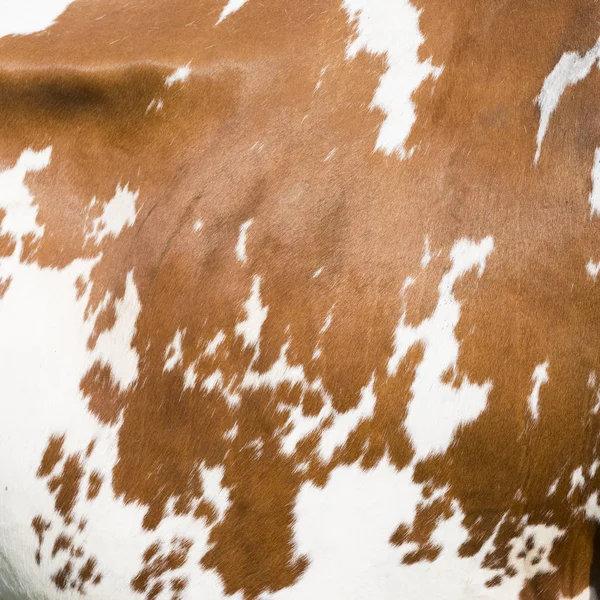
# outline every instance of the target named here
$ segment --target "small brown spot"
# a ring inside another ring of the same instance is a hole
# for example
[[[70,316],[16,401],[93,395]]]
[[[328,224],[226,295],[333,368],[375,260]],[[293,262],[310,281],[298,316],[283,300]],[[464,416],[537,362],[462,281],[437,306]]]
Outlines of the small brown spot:
[[[7,278],[0,278],[0,299],[2,298],[8,289],[13,278],[9,277],[5,277]]]
[[[54,544],[52,550],[51,556],[54,558],[58,553],[58,552],[65,551],[69,550],[72,546],[72,538],[67,536],[61,533],[56,539]]]
[[[23,244],[22,249],[21,260],[26,263],[30,263],[33,262],[39,249],[40,243],[40,238],[33,233],[28,233],[22,236],[22,240]]]
[[[96,567],[97,561],[93,558],[88,558],[84,565],[80,568],[78,576],[79,580],[79,590],[82,592],[86,583],[92,579]]]
[[[35,557],[36,563],[39,565],[41,562],[41,549],[44,539],[46,533],[50,527],[50,523],[44,520],[41,516],[42,515],[38,515],[32,519],[32,527],[38,539],[38,549],[36,550]]]
[[[86,456],[88,459],[91,455],[95,447],[96,441],[97,440],[92,440],[88,445],[87,449],[86,450]]]
[[[187,584],[187,580],[185,578],[179,577],[178,578],[174,578],[171,582],[171,587],[172,591],[177,592],[183,592]]]
[[[81,482],[84,472],[77,455],[71,455],[66,460],[61,474],[52,478],[48,483],[48,488],[55,496],[55,509],[63,518],[68,523],[71,519],[71,512],[75,504],[79,491]]]
[[[323,399],[320,393],[316,391],[312,390],[308,390],[303,396],[302,401],[302,406],[303,414],[307,416],[315,416],[319,413],[323,406]]]
[[[144,567],[131,582],[131,586],[134,591],[141,593],[147,592],[147,599],[154,598],[163,589],[164,585],[161,580],[162,576],[169,571],[175,570],[182,567],[187,560],[188,554],[193,542],[189,540],[175,538],[171,543],[172,549],[165,554],[160,554],[160,546],[156,543],[151,545],[145,552],[143,556]],[[156,588],[160,583],[160,588],[159,592],[155,593]]]
[[[51,474],[54,469],[63,456],[63,447],[65,439],[64,435],[59,437],[52,435],[50,438],[41,460],[41,462],[37,472],[38,477],[45,477]]]
[[[456,373],[454,369],[449,367],[443,373],[441,377],[441,382],[447,385],[451,384],[454,380],[456,376]]]
[[[88,486],[87,497],[90,501],[91,500],[97,497],[101,488],[103,478],[99,472],[94,471],[90,474]]]
[[[15,240],[11,234],[8,233],[4,235],[0,235],[0,257],[4,257],[12,255],[15,249],[16,245]],[[0,227],[6,215],[6,210],[0,207]]]
[[[490,588],[499,586],[502,582],[502,576],[498,575],[497,575],[485,582],[486,587]]]
[[[534,540],[533,536],[528,536],[525,543],[525,548],[528,552],[532,550],[534,547]]]
[[[76,297],[79,301],[82,298],[85,292],[87,285],[86,280],[81,276],[80,276],[76,279],[75,286],[77,292]]]
[[[118,387],[112,376],[111,370],[109,366],[96,361],[90,368],[79,384],[83,394],[88,398],[89,408],[104,424],[114,424],[118,418],[120,412],[123,407],[123,400]]]
[[[94,330],[88,341],[88,349],[92,350],[95,346],[99,336],[101,333],[110,329],[114,326],[117,318],[114,300],[97,316],[95,323]]]
[[[164,584],[162,582],[158,581],[153,584],[153,585],[149,591],[148,590],[147,597],[146,595],[147,600],[154,600],[157,598],[164,588]]]
[[[155,543],[150,546],[146,550],[143,555],[143,561],[144,563],[148,563],[153,558],[157,555],[160,549],[160,545],[159,543]]]
[[[408,565],[423,561],[431,562],[435,561],[441,552],[441,547],[436,545],[427,544],[417,549],[406,554],[401,562]]]
[[[65,590],[69,584],[70,579],[73,569],[71,561],[69,561],[57,572],[52,576],[52,580],[58,589]]]
[[[397,527],[396,531],[392,535],[390,539],[391,543],[396,546],[400,546],[406,542],[409,537],[410,533],[410,528],[406,524],[402,524]]]

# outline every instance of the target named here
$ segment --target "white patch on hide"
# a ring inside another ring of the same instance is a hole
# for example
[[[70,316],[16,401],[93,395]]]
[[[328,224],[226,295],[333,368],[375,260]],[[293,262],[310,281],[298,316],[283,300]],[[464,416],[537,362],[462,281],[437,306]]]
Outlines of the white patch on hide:
[[[14,255],[17,260],[20,258],[23,244],[23,236],[30,234],[37,238],[42,236],[45,228],[37,223],[38,208],[34,203],[34,199],[25,183],[25,177],[28,173],[41,171],[50,164],[52,147],[48,147],[38,152],[28,149],[23,151],[14,167],[0,173],[0,208],[6,212],[0,230],[3,235],[9,234],[17,242]]]
[[[185,331],[177,330],[172,340],[167,347],[165,351],[165,363],[163,371],[166,372],[173,370],[178,365],[182,362],[183,355],[182,352],[182,342]]]
[[[248,231],[253,223],[252,218],[242,224],[240,228],[239,235],[235,250],[237,259],[242,263],[246,262],[247,258],[246,248]]]
[[[330,327],[333,321],[333,311],[335,303],[331,308],[327,315],[323,325],[319,332],[319,336],[325,334]],[[315,348],[312,356],[312,360],[317,360],[321,357],[323,350],[319,343]]]
[[[372,417],[376,402],[376,398],[374,390],[375,376],[373,375],[368,385],[364,387],[361,391],[360,401],[356,408],[350,410],[343,413],[338,413],[334,411],[334,419],[333,424],[322,433],[318,449],[322,460],[327,461],[331,459],[335,450],[345,444],[349,436],[357,427],[361,421]]]
[[[176,83],[184,83],[189,77],[191,73],[191,69],[190,67],[191,63],[187,63],[186,65],[178,68],[170,75],[165,79],[165,86],[170,87]]]
[[[489,381],[482,385],[471,383],[465,375],[458,388],[441,380],[447,370],[455,370],[460,346],[454,332],[460,317],[460,304],[453,296],[453,287],[458,279],[476,267],[481,278],[488,257],[493,249],[493,238],[487,237],[478,243],[463,239],[456,242],[451,251],[452,268],[444,275],[438,287],[439,299],[433,314],[415,327],[406,324],[404,313],[394,335],[394,351],[387,365],[388,377],[396,374],[400,364],[412,346],[420,342],[424,347],[423,359],[417,368],[411,388],[412,398],[409,402],[405,425],[414,447],[417,458],[424,458],[430,454],[444,452],[449,446],[458,427],[477,418],[485,407],[493,383]]]
[[[258,353],[259,349],[260,335],[264,323],[267,317],[268,307],[263,307],[260,292],[260,284],[261,280],[259,276],[254,276],[250,296],[244,304],[246,315],[246,319],[236,324],[235,329],[236,335],[243,337],[244,343],[244,347],[254,347]]]
[[[267,387],[274,389],[283,383],[293,385],[307,383],[302,365],[290,365],[287,360],[287,351],[289,347],[289,343],[287,343],[281,348],[279,357],[271,366],[268,371],[260,372],[249,369],[245,374],[240,386],[241,389],[257,389],[261,387]]]
[[[591,173],[592,189],[589,197],[589,201],[591,209],[591,214],[592,218],[596,214],[600,214],[600,148],[596,148],[594,155],[594,160]],[[593,275],[594,281],[596,278],[600,267],[600,263],[595,264],[595,275]],[[590,261],[589,265],[594,263]]]
[[[228,489],[222,486],[222,481],[224,474],[224,468],[220,466],[210,468],[202,467],[200,471],[203,487],[203,497],[214,505],[217,511],[219,520],[221,520],[228,509],[230,504]]]
[[[196,364],[192,362],[186,369],[184,373],[184,389],[194,389],[197,379],[197,375],[195,372],[195,368]]]
[[[583,470],[582,467],[578,467],[578,468],[574,470],[571,476],[571,487],[569,492],[568,497],[572,496],[576,489],[581,489],[585,484],[585,478],[583,474]]]
[[[157,112],[163,108],[164,104],[162,99],[153,99],[149,104],[146,110],[146,114],[147,113],[154,109]]]
[[[202,386],[206,391],[210,393],[223,383],[223,373],[218,369],[212,373],[205,378],[202,384]]]
[[[239,10],[248,0],[228,0],[227,4],[225,5],[216,24],[218,25],[220,23],[228,16]]]
[[[126,226],[130,227],[135,223],[136,215],[136,202],[139,196],[139,190],[135,192],[130,192],[127,185],[123,188],[119,185],[116,190],[115,194],[111,200],[104,204],[102,215],[94,220],[91,231],[86,235],[86,239],[91,238],[98,244],[107,236],[117,237]],[[96,203],[94,198],[92,204]]]
[[[1,0],[0,5],[0,38],[9,35],[26,35],[45,30],[53,25],[58,18],[74,0],[20,0],[16,2],[9,0]]]
[[[432,257],[430,245],[429,236],[425,236],[424,250],[423,255],[421,261],[421,267],[426,268],[432,260]]]
[[[219,330],[212,340],[208,343],[205,350],[205,354],[209,356],[214,356],[218,348],[225,340],[226,336],[223,330]]]
[[[337,148],[333,148],[327,155],[324,159],[323,163],[324,162],[329,162],[335,155],[337,151]]]
[[[567,87],[574,85],[583,80],[588,75],[600,56],[600,38],[586,54],[582,56],[575,52],[568,52],[564,53],[550,74],[546,77],[541,91],[535,100],[540,110],[540,119],[537,137],[537,145],[534,164],[538,162],[540,156],[542,143],[546,134],[551,116],[557,107],[563,94]]]
[[[330,327],[333,321],[333,310],[335,305],[331,307],[331,308],[327,315],[323,325],[319,332],[321,335],[325,333]]]
[[[548,372],[549,363],[547,361],[535,367],[532,377],[533,389],[528,399],[529,410],[534,420],[537,420],[539,413],[539,397],[541,386],[549,381]]]
[[[236,387],[233,382],[229,382],[226,386],[222,371],[219,368],[203,380],[202,387],[204,389],[209,393],[215,390],[219,390],[226,400],[229,406],[235,407],[239,404],[241,397]]]
[[[526,579],[529,580],[539,574],[555,572],[556,568],[549,559],[555,540],[563,536],[565,532],[552,525],[527,525],[520,536],[511,540],[508,561],[509,566],[513,568]],[[528,541],[533,544],[530,550],[526,550]],[[518,557],[524,553],[525,557]]]
[[[93,357],[101,363],[110,367],[113,379],[118,383],[121,390],[125,390],[136,381],[138,374],[138,368],[139,358],[136,350],[132,345],[136,330],[136,323],[141,310],[141,306],[132,271],[127,274],[125,285],[124,297],[115,301],[116,320],[112,327],[99,335],[93,351]]]
[[[315,92],[319,90],[321,88],[322,84],[323,77],[325,74],[328,68],[327,66],[326,66],[321,69],[318,81],[317,82],[314,89]]]
[[[586,266],[586,270],[588,275],[595,281],[597,280],[598,275],[600,272],[600,261],[596,262],[594,262],[590,259]]]
[[[429,58],[425,63],[419,60],[418,51],[424,40],[419,28],[419,20],[420,12],[407,0],[344,0],[343,5],[350,17],[356,24],[356,37],[347,48],[346,55],[348,59],[352,59],[361,51],[386,56],[388,68],[381,78],[370,108],[380,108],[386,116],[379,133],[375,148],[386,153],[397,152],[402,159],[411,154],[404,147],[416,118],[415,106],[411,98],[414,91],[429,77],[438,78],[442,71],[441,67],[434,66]]]
[[[598,503],[598,492],[594,491],[589,497],[585,505],[585,513],[588,519],[593,520],[600,522],[600,507]]]

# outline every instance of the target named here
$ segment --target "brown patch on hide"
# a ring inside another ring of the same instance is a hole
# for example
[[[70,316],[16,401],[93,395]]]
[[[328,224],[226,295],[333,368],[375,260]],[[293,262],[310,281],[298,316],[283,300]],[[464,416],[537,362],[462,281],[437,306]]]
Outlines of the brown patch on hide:
[[[68,585],[70,581],[73,570],[72,563],[69,561],[58,571],[52,576],[52,580],[57,588],[62,591],[66,590]]]
[[[114,302],[111,302],[105,309],[100,312],[95,321],[95,326],[93,334],[90,337],[88,341],[88,347],[91,351],[96,345],[98,338],[101,333],[110,329],[114,326],[117,316]]]
[[[77,568],[77,563],[76,558],[68,559],[66,563],[59,569],[55,572],[51,578],[54,584],[59,590],[64,591],[68,589],[77,591],[80,595],[85,595],[88,591],[89,586],[96,586],[100,584],[102,580],[102,576],[97,570],[97,563],[95,558],[91,557],[82,562],[82,567]]]
[[[37,477],[46,477],[52,473],[56,466],[62,459],[64,455],[63,447],[64,445],[65,435],[61,436],[51,436],[43,455],[37,473]]]
[[[38,548],[35,555],[36,563],[41,564],[43,546],[47,532],[51,529],[54,540],[50,545],[51,551],[44,559],[53,565],[58,564],[50,578],[54,585],[60,590],[73,589],[82,594],[86,593],[89,587],[98,585],[102,579],[95,557],[87,553],[80,537],[85,531],[87,521],[78,517],[81,507],[80,502],[83,498],[79,491],[86,473],[86,460],[90,458],[94,448],[95,441],[89,443],[85,454],[69,454],[65,456],[64,447],[65,436],[52,436],[42,457],[37,476],[46,479],[49,492],[54,496],[54,506],[55,514],[50,521],[45,521],[40,514],[32,521],[32,526],[38,537]],[[91,500],[97,496],[102,479],[101,475],[93,470],[89,477],[87,500]]]
[[[293,501],[297,494],[301,478],[293,473],[289,460],[277,453],[278,448],[274,440],[263,441],[258,450],[240,448],[231,459],[234,473],[248,473],[242,477],[238,476],[231,482],[227,479],[225,483],[230,485],[230,506],[224,521],[214,526],[209,537],[213,545],[202,559],[203,566],[216,569],[222,573],[226,594],[231,595],[243,589],[249,597],[256,597],[263,590],[276,591],[292,584],[308,566],[306,557],[296,558],[291,540],[293,531]],[[227,569],[228,565],[236,565],[235,569]],[[257,561],[255,556],[260,556],[261,560]]]
[[[145,594],[146,600],[153,600],[164,589],[166,576],[180,568],[186,563],[189,551],[193,545],[192,541],[183,539],[172,539],[171,544],[171,549],[162,554],[160,544],[156,543],[149,547],[144,554],[143,559],[144,566],[132,581],[131,586],[134,591]],[[185,588],[185,580],[178,578],[172,578],[173,592],[182,592]]]
[[[46,521],[39,515],[38,515],[32,519],[32,527],[38,539],[38,546],[35,555],[36,564],[41,565],[41,550],[44,540],[46,533],[52,524]]]
[[[409,543],[416,544],[418,549],[407,552],[404,556],[402,562],[409,565],[422,561],[433,562],[439,555],[441,547],[432,543],[431,537],[441,520],[448,520],[453,514],[450,498],[441,497],[432,501],[419,504],[411,528],[402,523],[390,538],[391,543],[398,546]]]
[[[88,485],[87,498],[90,500],[95,499],[98,495],[102,484],[103,478],[96,470],[90,474]]]
[[[53,546],[52,551],[52,557],[54,558],[59,552],[68,550],[72,547],[73,539],[61,533],[56,539]]]
[[[96,361],[90,368],[82,379],[80,385],[81,390],[88,399],[88,404],[90,411],[96,415],[100,421],[106,424],[114,424],[117,420],[122,409],[124,402],[118,387],[113,378],[111,370],[109,366]]]
[[[0,279],[0,299],[3,299],[2,298],[8,289],[13,278],[9,277],[4,279]]]
[[[102,576],[96,573],[96,562],[94,558],[88,558],[84,564],[79,570],[77,588],[82,594],[86,585],[91,582],[95,585],[99,584]]]
[[[16,245],[15,240],[12,235],[8,233],[4,234],[1,234],[1,227],[4,220],[6,216],[6,210],[0,208],[0,257],[6,257],[12,255],[15,249]]]
[[[79,457],[75,455],[72,455],[67,457],[64,463],[62,472],[48,480],[48,488],[55,498],[55,509],[68,524],[71,520],[72,510],[76,502],[84,472]]]

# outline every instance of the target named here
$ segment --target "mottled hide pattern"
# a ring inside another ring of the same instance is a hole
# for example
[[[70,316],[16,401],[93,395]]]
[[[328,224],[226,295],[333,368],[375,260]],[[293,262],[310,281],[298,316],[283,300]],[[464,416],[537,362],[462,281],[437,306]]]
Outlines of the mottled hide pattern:
[[[600,3],[589,0],[17,0],[0,3],[0,600],[431,600],[588,600],[598,579],[600,503]]]

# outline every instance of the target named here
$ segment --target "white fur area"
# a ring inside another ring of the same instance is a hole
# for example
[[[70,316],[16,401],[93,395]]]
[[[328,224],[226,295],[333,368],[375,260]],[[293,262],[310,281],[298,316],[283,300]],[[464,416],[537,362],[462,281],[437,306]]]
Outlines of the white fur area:
[[[406,149],[405,145],[416,118],[415,106],[411,98],[412,93],[429,77],[438,78],[442,72],[442,68],[433,65],[430,59],[420,62],[418,55],[419,48],[425,41],[419,27],[419,11],[407,0],[344,0],[343,6],[351,18],[356,24],[357,34],[347,49],[347,58],[352,59],[361,51],[386,56],[388,68],[381,78],[373,99],[371,106],[382,110],[386,116],[380,130],[375,149],[389,153],[396,152],[402,159],[411,155],[411,149]]]
[[[592,217],[600,213],[600,148],[596,148],[594,155],[594,159],[591,172],[592,188],[591,192],[589,196],[589,201]],[[596,275],[597,277],[597,270]]]
[[[0,0],[0,38],[7,35],[24,35],[42,31],[51,26],[74,0]]]
[[[546,362],[539,364],[534,370],[532,377],[533,388],[528,400],[528,404],[531,415],[535,421],[538,419],[539,413],[539,403],[541,387],[549,381],[548,372],[549,364],[547,360]]]
[[[537,137],[537,145],[533,163],[537,163],[540,157],[542,145],[552,115],[558,106],[563,93],[568,87],[578,83],[588,76],[592,68],[597,62],[600,56],[600,38],[589,51],[582,55],[575,52],[567,52],[563,54],[551,72],[546,78],[540,92],[535,101],[540,111],[540,119]]]
[[[134,192],[130,191],[128,185],[122,187],[118,185],[115,194],[103,207],[102,214],[93,221],[91,228],[86,237],[94,240],[96,244],[100,244],[105,237],[117,237],[125,227],[130,227],[134,224],[136,217],[136,202],[139,196],[139,191]],[[90,205],[93,206],[97,203],[95,198]]]
[[[476,269],[480,278],[485,268],[486,262],[494,247],[493,238],[487,237],[479,242],[463,239],[457,241],[450,252],[452,267],[443,277],[438,288],[439,298],[433,314],[415,327],[407,325],[403,314],[394,334],[394,351],[388,362],[387,371],[389,377],[394,375],[411,347],[418,343],[424,345],[424,356],[417,369],[411,388],[412,398],[409,403],[405,425],[418,458],[445,451],[453,440],[454,434],[460,425],[476,419],[485,407],[492,384],[490,380],[482,385],[472,383],[465,375],[459,387],[443,381],[444,375],[448,370],[455,371],[460,347],[454,332],[460,318],[460,304],[454,297],[453,289],[456,282],[472,269]]]
[[[228,0],[223,9],[217,22],[218,25],[220,23],[230,15],[238,11],[248,0]]]

